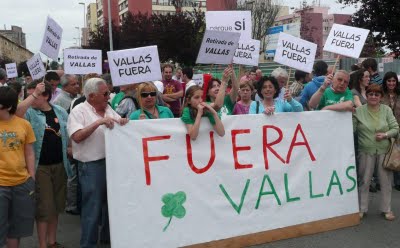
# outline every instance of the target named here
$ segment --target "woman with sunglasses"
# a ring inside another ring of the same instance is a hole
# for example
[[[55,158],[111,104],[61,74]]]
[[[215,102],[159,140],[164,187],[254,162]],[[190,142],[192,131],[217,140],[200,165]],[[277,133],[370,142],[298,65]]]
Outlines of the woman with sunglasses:
[[[139,85],[136,92],[137,94],[137,99],[141,108],[137,110],[130,115],[130,120],[149,119],[170,118],[174,118],[174,116],[170,109],[167,107],[157,105],[157,88],[153,83],[149,82],[144,82]]]
[[[398,78],[396,73],[391,71],[385,74],[383,80],[383,86],[382,84],[384,94],[382,98],[382,103],[389,106],[392,110],[395,117],[398,123],[400,122],[400,86]],[[400,191],[400,172],[394,172],[394,186],[396,190]]]
[[[391,221],[396,218],[391,209],[391,203],[392,183],[393,175],[392,171],[384,169],[382,165],[385,155],[390,145],[389,138],[397,136],[399,127],[397,122],[390,107],[381,103],[383,92],[379,85],[373,84],[368,86],[366,92],[367,104],[361,106],[357,108],[353,117],[353,127],[358,133],[359,167],[359,182],[358,189],[359,193],[360,219],[368,212],[369,192],[369,188],[374,170],[375,166],[377,167],[378,177],[381,187],[381,200],[380,209],[385,219]]]

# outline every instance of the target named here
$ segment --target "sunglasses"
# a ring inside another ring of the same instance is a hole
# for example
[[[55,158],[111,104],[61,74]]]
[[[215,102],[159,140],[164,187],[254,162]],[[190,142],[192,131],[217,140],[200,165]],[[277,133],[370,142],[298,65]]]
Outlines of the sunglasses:
[[[367,96],[371,96],[380,97],[381,95],[381,93],[375,92],[371,92],[367,94]]]
[[[142,98],[147,98],[148,96],[155,97],[157,94],[157,92],[153,91],[155,92],[143,92],[140,94]]]

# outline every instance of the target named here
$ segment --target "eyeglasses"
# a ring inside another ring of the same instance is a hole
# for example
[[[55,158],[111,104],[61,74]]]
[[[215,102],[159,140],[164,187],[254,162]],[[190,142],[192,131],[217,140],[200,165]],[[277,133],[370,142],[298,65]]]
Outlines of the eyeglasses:
[[[143,92],[140,94],[142,98],[147,98],[148,96],[155,97],[157,94],[158,93],[154,91],[152,92]]]
[[[381,93],[377,92],[371,92],[366,95],[369,96],[372,97],[370,96],[380,97],[381,95]]]
[[[104,97],[108,97],[111,93],[110,91],[106,91],[103,95]]]

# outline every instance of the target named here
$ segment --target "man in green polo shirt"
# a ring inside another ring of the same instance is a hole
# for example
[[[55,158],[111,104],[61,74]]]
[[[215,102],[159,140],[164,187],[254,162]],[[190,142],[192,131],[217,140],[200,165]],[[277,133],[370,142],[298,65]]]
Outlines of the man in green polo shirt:
[[[348,89],[349,79],[349,74],[343,70],[338,70],[333,77],[332,73],[326,77],[324,82],[316,92],[314,93],[309,102],[309,107],[313,109],[322,110],[348,111],[353,111],[353,97],[352,92]]]

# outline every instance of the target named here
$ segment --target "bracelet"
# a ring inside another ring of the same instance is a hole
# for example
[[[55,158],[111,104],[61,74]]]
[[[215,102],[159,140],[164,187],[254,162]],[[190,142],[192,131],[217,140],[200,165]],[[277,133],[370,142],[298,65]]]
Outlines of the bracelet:
[[[38,97],[33,94],[35,93],[30,94],[36,99],[38,99]]]

